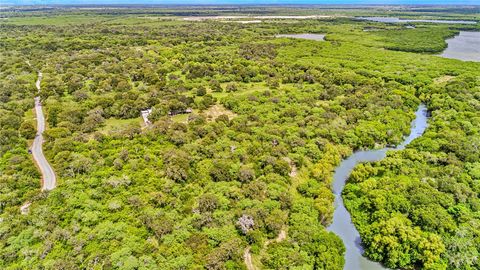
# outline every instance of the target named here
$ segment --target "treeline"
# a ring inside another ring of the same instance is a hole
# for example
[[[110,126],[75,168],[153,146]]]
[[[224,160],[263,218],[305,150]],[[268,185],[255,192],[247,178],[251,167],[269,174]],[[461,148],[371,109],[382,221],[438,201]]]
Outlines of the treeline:
[[[25,116],[33,107],[33,95],[36,90],[34,83],[36,78],[32,69],[19,54],[12,52],[1,52],[4,57],[0,57],[0,99],[0,187],[1,191],[0,202],[0,213],[8,213],[13,214],[19,210],[14,208],[35,196],[40,185],[39,175],[28,153],[27,139],[33,139],[36,133],[34,120],[30,118],[26,120]]]

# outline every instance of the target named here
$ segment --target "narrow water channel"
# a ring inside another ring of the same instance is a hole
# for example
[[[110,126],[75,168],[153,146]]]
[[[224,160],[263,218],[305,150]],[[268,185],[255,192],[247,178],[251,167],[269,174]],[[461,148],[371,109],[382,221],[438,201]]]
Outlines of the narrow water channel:
[[[334,174],[333,191],[335,195],[335,210],[332,224],[327,229],[338,235],[344,242],[346,249],[344,270],[368,270],[385,269],[385,267],[362,256],[363,250],[359,234],[352,222],[351,217],[344,205],[341,194],[346,182],[355,166],[360,163],[367,162],[379,161],[385,158],[387,150],[401,150],[416,138],[423,134],[427,126],[427,110],[425,104],[420,104],[416,112],[416,117],[411,124],[410,134],[401,144],[394,148],[384,148],[376,150],[358,151],[354,153],[346,159],[342,161],[336,169]]]

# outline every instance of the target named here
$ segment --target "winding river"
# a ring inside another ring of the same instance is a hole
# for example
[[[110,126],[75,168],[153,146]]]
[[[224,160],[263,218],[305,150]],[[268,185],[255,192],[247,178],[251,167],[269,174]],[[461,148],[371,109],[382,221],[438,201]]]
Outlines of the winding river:
[[[424,104],[420,104],[416,112],[416,118],[412,121],[411,126],[410,134],[401,144],[394,148],[384,148],[375,150],[359,151],[354,153],[346,159],[342,161],[335,171],[334,176],[333,189],[335,197],[335,210],[332,224],[327,229],[336,234],[342,239],[346,247],[345,262],[344,269],[366,270],[385,269],[381,264],[371,261],[362,256],[363,250],[359,234],[352,222],[351,217],[349,213],[344,206],[341,194],[346,182],[355,166],[360,163],[367,162],[379,161],[386,157],[386,152],[390,150],[401,150],[416,138],[422,135],[427,126],[427,110]]]

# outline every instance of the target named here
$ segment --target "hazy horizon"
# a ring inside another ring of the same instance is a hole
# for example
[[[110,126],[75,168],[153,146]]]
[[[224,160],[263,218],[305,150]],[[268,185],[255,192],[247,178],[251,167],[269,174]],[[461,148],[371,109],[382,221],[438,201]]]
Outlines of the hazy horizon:
[[[187,0],[183,1],[175,0],[106,0],[99,1],[91,0],[72,0],[68,1],[64,0],[8,0],[0,2],[0,5],[126,5],[130,4],[167,5],[316,5],[314,4],[323,5],[394,5],[480,5],[480,0],[461,0],[457,1],[451,0],[339,0],[303,0],[299,1],[285,0],[269,0],[265,1],[245,0]]]

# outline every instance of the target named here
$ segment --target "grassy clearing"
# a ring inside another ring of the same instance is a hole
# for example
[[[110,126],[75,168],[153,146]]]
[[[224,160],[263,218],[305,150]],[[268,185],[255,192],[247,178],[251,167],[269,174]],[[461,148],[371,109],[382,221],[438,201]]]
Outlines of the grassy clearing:
[[[439,77],[434,80],[434,83],[439,84],[445,83],[449,81],[454,78],[456,77],[454,76],[447,75]]]
[[[188,118],[189,114],[179,114],[171,117],[172,121],[179,123],[186,123],[188,122]]]
[[[234,92],[226,92],[225,90],[222,92],[215,92],[211,90],[213,89],[207,88],[207,94],[213,95],[212,96],[218,100],[221,100],[231,95],[239,96],[244,95],[252,94],[256,92],[262,92],[270,89],[269,88],[269,87],[265,85],[265,83],[261,82],[263,83],[242,83],[238,84],[238,90]],[[195,90],[191,90],[187,92],[186,91],[186,95],[192,96],[197,101],[198,101],[202,98],[197,96]],[[221,87],[226,90],[226,86],[230,83],[221,83]]]
[[[240,95],[246,95],[251,94],[257,92],[262,92],[270,89],[263,82],[261,83],[253,83],[239,84],[238,87],[238,91],[234,92],[213,92],[210,90],[208,90],[208,93],[212,95],[214,97],[218,99],[221,99],[226,97],[229,95],[233,94],[237,96]],[[224,83],[220,85],[225,89],[228,83]]]
[[[230,120],[237,116],[235,113],[227,109],[222,105],[217,104],[212,106],[207,110],[203,112],[203,114],[207,119],[208,121],[212,121],[216,119],[218,116],[223,115],[227,115]]]
[[[137,124],[141,126],[145,125],[144,124],[143,121],[141,117],[137,117],[139,118],[125,119],[120,119],[110,118],[105,121],[105,126],[104,126],[98,130],[100,132],[106,134],[112,133],[120,131],[124,129],[128,126],[132,124]]]

